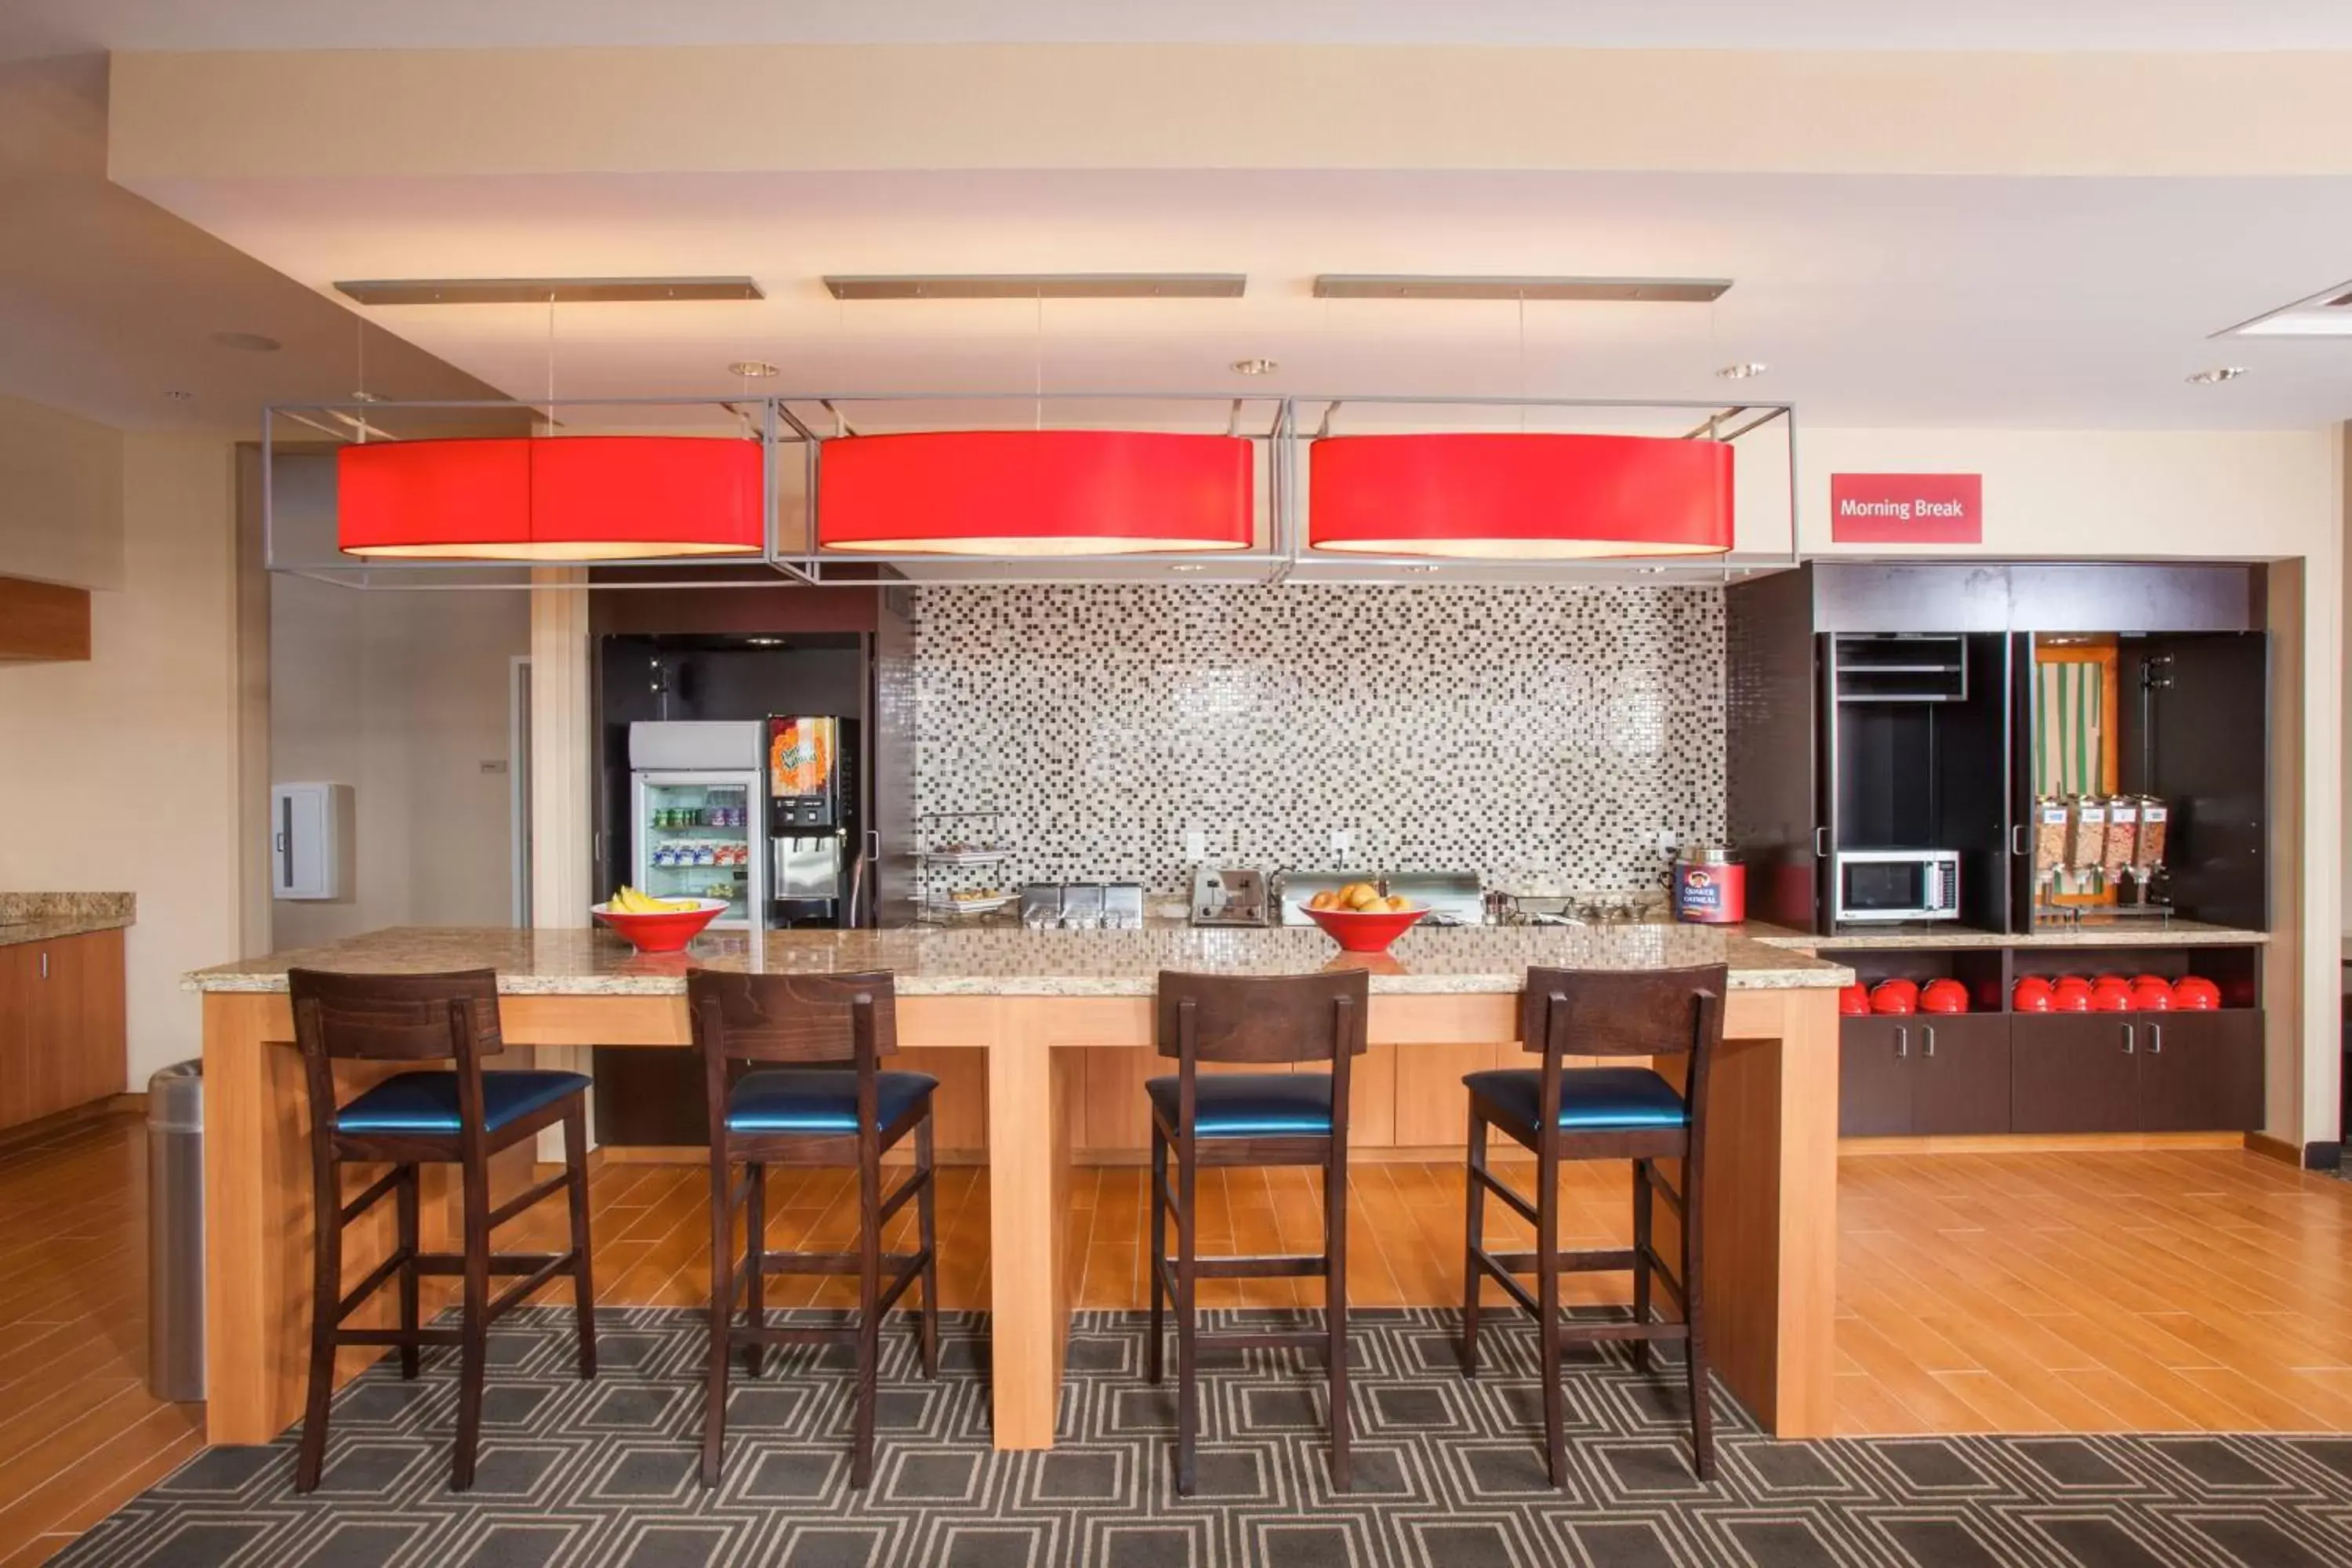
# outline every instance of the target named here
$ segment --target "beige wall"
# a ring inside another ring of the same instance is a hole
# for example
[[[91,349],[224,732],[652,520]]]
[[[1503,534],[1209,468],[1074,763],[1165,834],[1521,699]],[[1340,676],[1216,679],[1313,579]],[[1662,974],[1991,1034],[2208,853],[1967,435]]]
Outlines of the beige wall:
[[[511,922],[509,660],[530,651],[530,595],[518,591],[362,591],[281,574],[271,584],[268,616],[269,782],[316,780],[352,785],[352,858],[342,897],[333,901],[272,900],[274,947],[305,946],[400,924],[503,925]],[[331,462],[315,458],[280,458],[280,509],[331,507]]]
[[[2251,433],[1806,429],[1800,447],[1800,544],[1808,556],[1956,555],[1956,546],[1835,545],[1829,537],[1829,480],[1835,472],[1979,472],[1984,478],[1984,556],[1994,558],[2189,557],[2298,562],[2279,574],[2273,658],[2291,661],[2273,674],[2275,788],[2281,796],[2273,833],[2273,952],[2267,965],[2274,1007],[2269,1034],[2270,1132],[2290,1142],[2326,1142],[2339,1137],[2337,1008],[2346,827],[2341,785],[2346,734],[2343,613],[2347,598],[2345,439],[2337,429]]]
[[[138,922],[127,935],[131,1081],[136,1089],[153,1068],[200,1053],[200,1010],[178,984],[183,972],[239,956],[236,742],[240,698],[235,633],[234,452],[230,443],[207,437],[121,436],[121,587],[93,596],[93,658],[86,664],[0,667],[0,887],[43,890],[131,890],[138,899]]]
[[[93,588],[121,587],[125,563],[123,531],[124,436],[117,430],[21,400],[0,396],[0,574]]]

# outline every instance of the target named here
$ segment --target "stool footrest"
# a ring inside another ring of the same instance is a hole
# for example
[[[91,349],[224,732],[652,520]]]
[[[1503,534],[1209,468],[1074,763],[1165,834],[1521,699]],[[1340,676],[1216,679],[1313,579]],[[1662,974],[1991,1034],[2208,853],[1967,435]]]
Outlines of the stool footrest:
[[[494,1276],[508,1276],[538,1272],[552,1263],[565,1263],[572,1260],[572,1255],[567,1252],[561,1254],[491,1254],[488,1260],[486,1271]],[[416,1264],[419,1274],[436,1277],[462,1277],[466,1270],[463,1254],[419,1254]]]
[[[462,1342],[462,1331],[455,1328],[421,1328],[412,1335],[398,1329],[339,1329],[335,1331],[335,1342],[339,1346],[400,1348],[411,1343],[425,1346],[458,1347]]]
[[[858,1253],[824,1253],[763,1251],[761,1255],[761,1274],[857,1275],[863,1263]],[[928,1256],[919,1251],[910,1254],[883,1253],[878,1256],[878,1267],[887,1271],[894,1266],[905,1267],[918,1265]],[[737,1263],[738,1276],[748,1275],[749,1254]]]
[[[488,1228],[494,1229],[543,1201],[564,1192],[570,1183],[570,1173],[566,1171],[558,1173],[548,1180],[526,1191],[491,1213],[487,1220]]]
[[[549,1256],[541,1266],[518,1280],[488,1303],[486,1313],[486,1321],[494,1321],[558,1274],[570,1268],[575,1261],[574,1254],[567,1253]]]
[[[1239,1255],[1194,1258],[1193,1268],[1195,1279],[1227,1279],[1324,1277],[1328,1273],[1328,1258],[1321,1255]]]
[[[339,1224],[347,1226],[401,1184],[413,1167],[396,1164],[391,1171],[342,1205],[339,1213]]]
[[[1538,1214],[1535,1205],[1501,1181],[1483,1166],[1475,1164],[1468,1167],[1468,1177],[1494,1194],[1528,1224],[1533,1225],[1538,1223]]]
[[[334,1322],[339,1325],[394,1276],[410,1258],[410,1255],[396,1248],[336,1304]]]
[[[877,1225],[885,1224],[892,1217],[911,1199],[932,1181],[932,1172],[927,1168],[920,1168],[880,1204],[877,1218]]]

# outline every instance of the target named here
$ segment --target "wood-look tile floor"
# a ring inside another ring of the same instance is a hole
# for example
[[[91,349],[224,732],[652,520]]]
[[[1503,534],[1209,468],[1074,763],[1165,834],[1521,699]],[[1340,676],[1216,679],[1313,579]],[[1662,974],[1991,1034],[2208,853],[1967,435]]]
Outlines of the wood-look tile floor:
[[[2231,1152],[1847,1158],[1841,1166],[1838,1416],[1848,1434],[2141,1430],[2352,1430],[2352,1186]],[[201,1413],[145,1394],[143,1130],[134,1118],[113,1118],[0,1156],[0,1568],[35,1563],[197,1450]],[[1453,1301],[1459,1292],[1463,1185],[1454,1164],[1360,1164],[1350,1180],[1350,1298],[1360,1306]],[[608,1303],[699,1305],[706,1298],[708,1221],[699,1168],[606,1164],[593,1180],[598,1298]],[[1144,1172],[1133,1167],[1079,1170],[1067,1211],[1070,1280],[1078,1305],[1117,1309],[1143,1303]],[[1320,1246],[1320,1198],[1311,1172],[1204,1172],[1201,1197],[1202,1250],[1310,1250]],[[774,1247],[839,1247],[851,1236],[856,1188],[845,1172],[777,1172],[772,1179],[771,1237]],[[984,1307],[987,1246],[985,1173],[941,1172],[942,1305]],[[1570,1246],[1624,1237],[1630,1182],[1622,1165],[1578,1168],[1564,1180]],[[1278,1280],[1202,1282],[1204,1304],[1314,1304],[1319,1285]],[[839,1303],[847,1283],[807,1279],[771,1286],[774,1306]],[[1572,1300],[1622,1300],[1622,1276],[1575,1279]],[[556,1242],[556,1210],[522,1224],[517,1246]],[[1489,1205],[1495,1238],[1522,1229]]]

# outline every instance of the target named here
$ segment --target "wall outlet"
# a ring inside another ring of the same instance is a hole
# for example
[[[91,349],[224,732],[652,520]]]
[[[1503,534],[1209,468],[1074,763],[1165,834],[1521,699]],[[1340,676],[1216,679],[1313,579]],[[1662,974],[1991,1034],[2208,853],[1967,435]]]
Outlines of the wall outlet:
[[[1188,829],[1184,835],[1184,853],[1188,861],[1197,864],[1205,860],[1207,857],[1207,833],[1199,829]]]
[[[1354,840],[1353,830],[1346,828],[1334,828],[1329,835],[1329,848],[1336,855],[1345,855],[1352,851]]]

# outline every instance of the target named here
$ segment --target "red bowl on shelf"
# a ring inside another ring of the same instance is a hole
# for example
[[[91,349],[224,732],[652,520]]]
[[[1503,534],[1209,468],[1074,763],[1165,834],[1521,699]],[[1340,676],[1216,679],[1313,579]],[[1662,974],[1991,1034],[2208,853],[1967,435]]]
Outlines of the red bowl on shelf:
[[[2169,984],[2159,979],[2150,979],[2134,984],[2131,993],[2135,1008],[2140,1011],[2170,1011],[2174,1005],[2173,992]]]
[[[1354,952],[1379,952],[1386,951],[1398,937],[1429,912],[1426,906],[1400,910],[1366,911],[1319,910],[1301,905],[1304,911],[1345,951]]]
[[[1930,982],[1921,989],[1918,999],[1920,1012],[1943,1015],[1966,1014],[1969,1008],[1969,996],[1965,985],[1954,979],[1939,978]]]
[[[1867,1016],[1872,1010],[1870,992],[1866,986],[1858,983],[1841,987],[1839,996],[1839,1011],[1843,1016]]]
[[[2136,1010],[2137,1005],[2134,993],[2128,985],[2116,984],[2099,984],[2092,987],[2089,994],[2088,1008],[2094,1012],[2127,1012]]]
[[[2058,1012],[2083,1013],[2090,1011],[2092,988],[2088,982],[2078,976],[2061,976],[2052,988],[2052,1009]]]
[[[625,938],[641,953],[680,952],[727,907],[726,900],[697,899],[691,910],[660,913],[633,913],[614,911],[603,902],[590,906],[593,916]]]
[[[1901,1016],[1915,1014],[1918,1009],[1919,991],[1915,982],[1896,977],[1881,983],[1871,991],[1872,1010],[1876,1014]]]
[[[2188,974],[2173,984],[2172,990],[2172,1005],[2177,1010],[2215,1011],[2221,1006],[2221,997],[2218,985],[2205,977]]]
[[[2020,978],[2012,987],[2011,1006],[2013,1011],[2021,1013],[2047,1013],[2053,1010],[2053,989],[2050,983],[2037,976],[2028,976]]]

